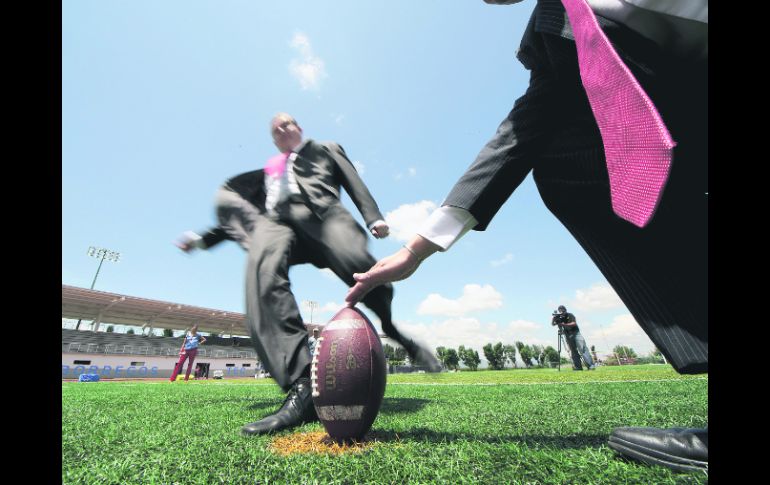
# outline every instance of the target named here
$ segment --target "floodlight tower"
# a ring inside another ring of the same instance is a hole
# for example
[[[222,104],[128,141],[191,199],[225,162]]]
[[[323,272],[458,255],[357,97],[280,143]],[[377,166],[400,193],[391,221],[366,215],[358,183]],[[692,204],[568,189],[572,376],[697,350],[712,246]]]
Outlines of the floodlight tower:
[[[88,250],[88,255],[101,260],[92,283],[90,289],[93,289],[102,265],[105,259],[109,261],[115,262],[119,262],[121,255],[119,252],[113,251],[108,249],[90,246]],[[75,329],[78,330],[82,319],[79,319]]]
[[[318,302],[314,301],[308,301],[310,300],[302,302],[306,305],[306,306],[310,308],[311,315],[310,318],[310,323],[312,326],[313,322],[313,310],[318,307]]]

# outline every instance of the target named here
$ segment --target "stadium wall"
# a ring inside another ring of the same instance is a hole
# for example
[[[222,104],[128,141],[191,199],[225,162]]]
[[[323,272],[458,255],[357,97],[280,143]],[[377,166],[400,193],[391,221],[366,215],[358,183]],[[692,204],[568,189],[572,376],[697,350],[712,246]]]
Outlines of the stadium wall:
[[[79,353],[62,353],[62,379],[76,379],[82,374],[98,374],[101,379],[128,378],[170,378],[179,357],[172,357],[137,355],[114,355]],[[215,370],[223,370],[225,378],[231,377],[254,377],[256,372],[260,369],[254,359],[211,357],[201,357],[194,360],[191,376],[194,375],[195,367],[198,363],[209,363],[209,379]],[[183,371],[187,369],[188,362],[186,360]]]

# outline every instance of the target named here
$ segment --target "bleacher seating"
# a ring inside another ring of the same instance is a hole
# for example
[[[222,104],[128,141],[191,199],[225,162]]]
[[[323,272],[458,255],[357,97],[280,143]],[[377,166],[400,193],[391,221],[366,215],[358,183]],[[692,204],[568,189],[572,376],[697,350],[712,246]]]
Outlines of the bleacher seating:
[[[85,353],[173,356],[177,356],[182,344],[183,337],[169,337],[134,335],[110,332],[100,332],[66,329],[62,328],[62,353]],[[199,348],[198,357],[244,358],[249,359],[257,359],[256,353],[251,346],[244,341],[250,342],[250,339],[232,339],[220,337],[206,337],[207,342]],[[239,344],[234,346],[234,340]]]

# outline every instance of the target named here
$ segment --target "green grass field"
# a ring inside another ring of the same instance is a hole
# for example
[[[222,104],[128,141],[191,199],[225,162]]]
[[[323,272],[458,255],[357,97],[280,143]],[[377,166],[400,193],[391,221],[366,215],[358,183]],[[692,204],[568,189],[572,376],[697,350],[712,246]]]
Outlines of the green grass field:
[[[245,379],[180,383],[131,381],[90,383],[62,382],[62,483],[227,484],[254,483],[583,483],[706,483],[705,473],[684,474],[622,460],[606,444],[607,435],[617,426],[700,427],[708,426],[708,376],[679,376],[668,366],[601,367],[593,372],[545,369],[390,375],[383,405],[368,437],[371,445],[366,451],[338,455],[313,453],[277,454],[270,446],[275,436],[241,437],[239,428],[272,412],[283,400],[283,395],[272,380]],[[283,438],[298,433],[323,431],[322,425],[316,422],[278,435]]]

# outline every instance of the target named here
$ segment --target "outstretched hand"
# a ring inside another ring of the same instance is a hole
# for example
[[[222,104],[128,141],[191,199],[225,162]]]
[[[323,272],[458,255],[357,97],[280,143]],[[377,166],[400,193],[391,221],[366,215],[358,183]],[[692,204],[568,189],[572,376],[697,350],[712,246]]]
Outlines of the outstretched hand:
[[[174,242],[175,246],[176,246],[183,251],[187,253],[189,253],[193,248],[189,241],[179,241],[179,240]]]
[[[389,234],[389,228],[388,224],[383,221],[377,221],[373,226],[370,231],[372,235],[376,238],[381,239],[387,237]]]
[[[357,283],[349,290],[345,299],[346,304],[350,307],[354,306],[358,302],[370,291],[374,288],[382,284],[405,279],[415,272],[422,260],[405,248],[401,248],[400,250],[393,254],[380,260],[365,273],[354,273],[353,276]]]
[[[195,249],[196,249],[195,240],[201,238],[191,231],[187,231],[181,235],[174,243],[177,247],[186,253],[189,253]]]

